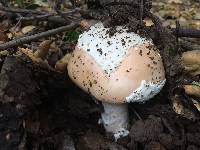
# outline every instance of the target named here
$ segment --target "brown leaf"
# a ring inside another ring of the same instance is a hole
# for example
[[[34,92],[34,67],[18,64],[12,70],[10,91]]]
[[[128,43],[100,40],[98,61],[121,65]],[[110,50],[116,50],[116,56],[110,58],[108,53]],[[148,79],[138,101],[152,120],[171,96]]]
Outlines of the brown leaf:
[[[55,66],[55,68],[58,72],[59,71],[63,72],[67,70],[67,65],[71,56],[70,52],[69,54],[66,54],[63,58],[58,61],[57,62]]]
[[[200,87],[196,85],[184,85],[184,87],[186,94],[195,96],[200,98]]]
[[[174,95],[171,99],[172,105],[174,111],[181,116],[186,118],[188,119],[195,120],[197,119],[196,115],[192,112],[193,111],[189,109],[184,106],[181,99],[178,95]]]
[[[55,69],[50,66],[47,61],[40,58],[41,57],[36,57],[32,51],[33,50],[31,50],[27,48],[26,49],[24,48],[18,48],[20,52],[21,52],[31,59],[33,62],[41,66],[48,68],[50,70],[55,71]]]
[[[190,73],[192,75],[196,75],[200,74],[200,50],[194,50],[192,51],[184,52],[182,55],[182,59],[181,57],[183,64],[183,65],[186,71]]]
[[[21,31],[22,31],[23,34],[25,34],[32,31],[35,27],[36,26],[30,25],[28,26],[23,27]]]
[[[38,49],[34,54],[35,57],[37,58],[41,58],[43,61],[45,59],[49,51],[50,47],[50,46],[52,42],[51,40],[46,40],[44,41],[40,44]]]
[[[7,41],[8,41],[8,37],[4,32],[0,32],[0,42],[3,43]]]

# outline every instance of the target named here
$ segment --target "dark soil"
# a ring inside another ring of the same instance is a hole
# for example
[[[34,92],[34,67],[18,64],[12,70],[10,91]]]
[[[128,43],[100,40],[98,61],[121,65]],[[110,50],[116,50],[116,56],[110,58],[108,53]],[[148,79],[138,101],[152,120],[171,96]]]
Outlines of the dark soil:
[[[129,138],[120,139],[117,143],[113,142],[111,138],[105,133],[103,127],[97,124],[102,110],[101,105],[95,103],[91,97],[78,88],[63,75],[48,71],[41,70],[37,67],[31,68],[32,64],[24,60],[13,57],[7,57],[4,62],[0,76],[1,86],[1,91],[4,91],[3,97],[7,95],[7,98],[1,98],[0,112],[1,112],[0,126],[1,150],[8,150],[17,149],[18,147],[31,149],[58,150],[73,149],[73,147],[79,150],[106,150],[145,149],[193,149],[199,149],[200,144],[200,122],[188,120],[177,115],[172,109],[169,103],[164,89],[162,93],[149,102],[144,104],[130,104],[129,110],[130,114],[131,126]]]

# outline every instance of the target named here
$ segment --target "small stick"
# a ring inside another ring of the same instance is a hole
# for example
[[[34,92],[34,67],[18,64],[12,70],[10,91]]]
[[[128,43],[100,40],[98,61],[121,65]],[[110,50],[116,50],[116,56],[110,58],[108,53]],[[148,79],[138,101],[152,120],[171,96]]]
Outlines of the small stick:
[[[175,135],[175,131],[174,130],[171,126],[167,120],[167,119],[162,117],[161,119],[162,119],[164,125],[169,131],[171,135]]]
[[[68,12],[63,12],[60,10],[62,2],[60,1],[61,2],[58,1],[54,8],[58,15],[59,15],[66,20],[66,21],[70,23],[72,20],[73,19],[78,19],[82,17],[80,15],[79,17],[74,15],[72,14],[81,10],[79,9],[74,9]]]
[[[138,119],[143,121],[142,117],[141,117],[135,109],[136,108],[130,107],[131,109],[138,118]]]
[[[18,46],[22,44],[28,43],[32,41],[33,41],[46,37],[62,32],[66,32],[65,31],[73,29],[79,26],[79,23],[71,23],[71,24],[66,26],[62,26],[58,28],[50,30],[40,33],[29,36],[27,36],[16,39],[13,40],[5,43],[4,44],[0,44],[0,50],[2,50],[6,49],[10,47]]]
[[[179,39],[181,40],[178,42],[180,42],[180,46],[185,50],[200,50],[200,45],[192,43],[193,42],[189,42],[183,39]]]
[[[196,38],[200,38],[200,30],[194,29],[184,29],[178,28],[178,30],[176,29],[172,29],[173,33],[174,34],[178,36],[179,37],[187,37]]]
[[[27,17],[23,17],[23,16],[16,19],[16,20],[25,21],[38,20],[46,20],[50,17],[54,15],[52,14],[41,14],[43,15],[31,16]]]
[[[178,33],[180,28],[180,24],[178,20],[176,20],[176,29],[175,33],[176,39],[176,50],[179,51],[180,50],[179,45],[179,38]]]
[[[143,13],[144,5],[143,0],[141,0],[140,5],[140,25],[142,25],[143,19]]]

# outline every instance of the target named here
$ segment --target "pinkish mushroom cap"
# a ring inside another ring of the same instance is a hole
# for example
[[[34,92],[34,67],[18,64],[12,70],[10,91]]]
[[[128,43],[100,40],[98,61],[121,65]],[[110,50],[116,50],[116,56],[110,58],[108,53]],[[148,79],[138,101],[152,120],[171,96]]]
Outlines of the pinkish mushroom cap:
[[[142,37],[139,35],[132,32],[128,32],[126,28],[119,26],[116,29],[116,33],[112,36],[109,35],[109,28],[105,28],[102,23],[98,23],[93,26],[87,31],[80,35],[77,45],[68,64],[68,73],[71,79],[81,88],[95,97],[99,100],[104,102],[115,103],[138,102],[144,102],[149,99],[155,96],[161,90],[165,83],[165,73],[161,57],[157,49],[152,42],[153,40]]]

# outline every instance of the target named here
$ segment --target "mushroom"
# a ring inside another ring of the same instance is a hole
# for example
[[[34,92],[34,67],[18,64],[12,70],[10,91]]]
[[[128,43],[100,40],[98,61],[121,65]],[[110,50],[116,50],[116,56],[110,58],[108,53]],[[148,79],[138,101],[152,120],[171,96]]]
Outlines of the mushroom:
[[[90,94],[98,100],[101,101],[104,107],[104,111],[101,115],[101,120],[107,132],[113,133],[116,141],[119,137],[127,136],[129,132],[128,128],[129,122],[127,103],[132,102],[144,102],[150,99],[160,92],[165,83],[165,73],[161,57],[158,50],[153,43],[151,39],[148,39],[130,31],[129,33],[128,29],[122,26],[117,26],[112,34],[108,34],[111,30],[110,28],[104,27],[103,23],[100,22],[92,26],[91,26],[89,30],[80,35],[78,41],[77,45],[67,65],[69,77],[82,89]]]

